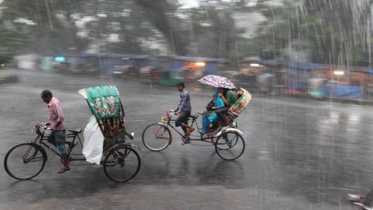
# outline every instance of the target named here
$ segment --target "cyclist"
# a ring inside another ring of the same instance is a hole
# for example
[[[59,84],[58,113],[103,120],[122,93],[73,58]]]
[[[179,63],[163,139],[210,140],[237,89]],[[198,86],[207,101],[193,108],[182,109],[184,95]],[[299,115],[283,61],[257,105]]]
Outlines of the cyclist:
[[[177,85],[177,89],[180,93],[180,101],[177,107],[174,112],[175,115],[179,115],[179,117],[175,120],[175,124],[177,128],[178,127],[181,126],[186,136],[188,136],[196,129],[192,127],[187,125],[187,122],[190,116],[191,112],[191,105],[190,96],[188,92],[185,88],[185,84],[183,82],[179,82]]]
[[[51,130],[52,130],[51,134],[48,139],[48,142],[52,144],[57,147],[62,157],[63,166],[57,173],[61,174],[69,170],[70,170],[70,168],[68,164],[68,157],[66,152],[65,151],[65,135],[66,131],[65,128],[64,117],[61,104],[59,100],[52,95],[51,91],[47,90],[44,90],[41,94],[42,99],[48,106],[49,117],[49,121],[46,125],[50,126]]]

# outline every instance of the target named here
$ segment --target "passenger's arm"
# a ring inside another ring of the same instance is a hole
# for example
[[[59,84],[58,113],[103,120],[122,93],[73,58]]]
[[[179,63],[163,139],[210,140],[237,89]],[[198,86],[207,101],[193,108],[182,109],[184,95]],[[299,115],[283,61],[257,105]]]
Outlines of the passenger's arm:
[[[212,108],[215,110],[220,109],[225,107],[225,106],[224,102],[222,98],[218,97],[216,100],[215,106]]]
[[[221,97],[224,102],[225,105],[228,106],[230,104],[226,99],[222,93],[219,93],[219,97]]]

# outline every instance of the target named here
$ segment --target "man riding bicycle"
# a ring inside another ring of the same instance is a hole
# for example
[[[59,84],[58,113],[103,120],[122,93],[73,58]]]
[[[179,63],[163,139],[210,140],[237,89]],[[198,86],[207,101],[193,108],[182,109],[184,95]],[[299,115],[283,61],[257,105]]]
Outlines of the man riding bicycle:
[[[196,129],[192,127],[187,125],[187,122],[190,116],[191,112],[191,107],[190,96],[188,92],[185,88],[185,84],[183,82],[179,82],[177,85],[177,89],[180,93],[180,101],[177,107],[174,112],[175,115],[179,115],[179,116],[175,121],[176,128],[177,127],[181,126],[186,136],[188,136]]]

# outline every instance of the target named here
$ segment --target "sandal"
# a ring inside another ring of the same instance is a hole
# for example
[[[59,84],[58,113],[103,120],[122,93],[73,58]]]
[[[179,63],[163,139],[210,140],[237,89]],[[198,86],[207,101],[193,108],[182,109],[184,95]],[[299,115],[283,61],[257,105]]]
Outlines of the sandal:
[[[68,167],[64,167],[62,168],[56,173],[61,174],[65,172],[70,170],[70,168]]]
[[[188,139],[186,139],[180,144],[183,146],[190,143],[189,137]]]
[[[203,137],[207,138],[211,138],[215,137],[215,134],[213,133],[208,133],[203,135],[205,136]]]

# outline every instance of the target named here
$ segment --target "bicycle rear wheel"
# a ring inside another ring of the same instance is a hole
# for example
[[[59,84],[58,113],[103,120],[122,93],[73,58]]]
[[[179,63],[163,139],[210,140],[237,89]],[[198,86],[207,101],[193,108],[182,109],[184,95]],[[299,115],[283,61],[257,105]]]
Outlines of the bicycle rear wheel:
[[[245,149],[245,142],[243,138],[238,132],[233,131],[229,131],[224,133],[216,140],[215,147],[217,154],[222,158],[226,160],[234,160],[240,157],[243,153]]]
[[[172,138],[171,133],[168,127],[164,125],[161,125],[157,123],[154,123],[145,128],[145,129],[142,134],[142,139],[143,143],[149,150],[156,151],[161,151],[165,149],[171,144]]]
[[[43,169],[45,165],[46,159],[46,155],[36,146],[32,144],[28,143],[23,143],[16,146],[9,150],[5,157],[4,162],[4,167],[9,176],[19,180],[26,180],[31,179],[35,177],[40,174]]]
[[[112,180],[116,182],[126,182],[130,180],[136,176],[140,169],[141,165],[141,161],[139,156],[137,152],[132,148],[124,145],[120,145],[110,150],[110,151],[106,157],[104,163],[104,171],[107,177]]]

